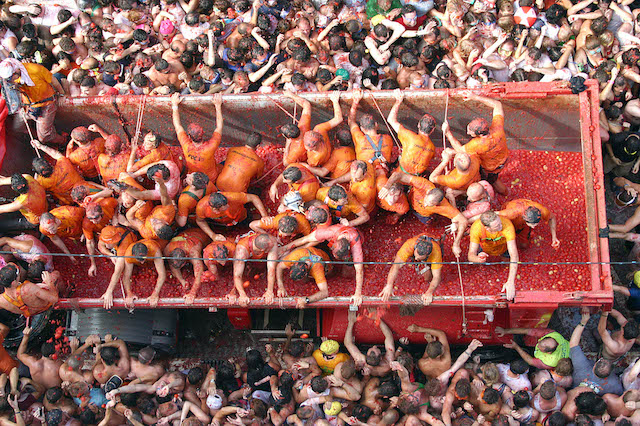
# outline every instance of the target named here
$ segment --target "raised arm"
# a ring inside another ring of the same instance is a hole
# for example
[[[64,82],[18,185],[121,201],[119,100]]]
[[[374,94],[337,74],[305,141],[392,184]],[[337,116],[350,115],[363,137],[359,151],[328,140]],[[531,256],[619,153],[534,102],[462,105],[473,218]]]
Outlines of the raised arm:
[[[386,353],[385,356],[389,364],[395,360],[395,344],[392,330],[390,328],[381,318],[380,320],[380,329],[383,334],[385,339],[384,341]]]
[[[340,95],[340,91],[333,91],[328,95],[331,101],[333,106],[334,115],[332,119],[328,123],[332,129],[339,125],[343,122],[343,118],[342,111],[339,104]]]
[[[587,323],[590,317],[590,313],[583,309],[580,323],[577,325],[572,333],[569,343],[570,348],[579,346],[582,334]]]
[[[31,327],[25,327],[23,331],[23,337],[16,354],[17,359],[30,369],[37,363],[37,359],[33,356],[26,353],[30,336],[31,331]]]
[[[348,324],[347,328],[345,332],[344,344],[350,354],[358,366],[363,366],[366,362],[364,354],[359,350],[354,341],[353,328],[356,322],[357,318],[357,312],[355,311],[349,310],[348,317]]]
[[[352,131],[356,128],[360,129],[356,120],[357,112],[359,104],[363,96],[363,91],[360,89],[355,89],[351,92],[352,98],[352,103],[349,114],[348,121],[349,126]]]
[[[405,27],[401,23],[393,21],[386,19],[384,19],[381,23],[385,26],[392,31],[392,34],[384,45],[380,46],[380,51],[387,51],[402,35],[405,31]]]
[[[482,96],[474,94],[469,94],[462,99],[466,100],[474,100],[482,103],[492,108],[493,108],[493,116],[501,115],[504,116],[504,112],[503,107],[501,102],[495,99]]]
[[[179,111],[179,105],[182,99],[179,93],[177,92],[171,96],[172,110],[172,118],[174,127],[177,134],[185,131],[181,123]]]
[[[403,92],[399,88],[394,91],[394,96],[396,100],[394,104],[389,113],[387,121],[394,131],[399,132],[401,126],[397,119],[397,115],[404,98]]]
[[[52,158],[56,160],[58,160],[64,157],[64,155],[58,151],[41,143],[37,140],[35,139],[31,141],[31,142],[34,147],[44,152]]]

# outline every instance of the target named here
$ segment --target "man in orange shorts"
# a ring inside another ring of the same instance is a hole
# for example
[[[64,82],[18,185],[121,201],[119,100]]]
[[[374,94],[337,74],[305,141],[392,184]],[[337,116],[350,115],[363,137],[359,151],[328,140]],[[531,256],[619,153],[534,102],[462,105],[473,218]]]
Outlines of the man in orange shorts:
[[[517,273],[519,259],[519,255],[516,240],[516,234],[514,226],[510,220],[499,216],[495,211],[489,211],[482,214],[479,220],[474,223],[470,229],[470,243],[468,255],[468,261],[476,263],[485,263],[490,256],[500,256],[507,252],[510,258],[510,262],[508,278],[503,286],[501,291],[506,292],[507,299],[513,301],[515,297],[515,281]]]
[[[355,227],[365,223],[371,218],[365,208],[350,191],[348,191],[340,185],[335,184],[330,187],[326,187],[320,188],[316,194],[316,199],[322,202],[328,206],[333,216],[337,218],[342,225]]]
[[[340,91],[333,91],[328,95],[333,105],[334,113],[334,117],[329,121],[316,125],[312,131],[306,132],[303,136],[303,141],[307,156],[307,162],[310,166],[315,167],[321,166],[329,160],[331,154],[332,146],[329,137],[328,132],[342,123],[343,119],[342,112],[339,103],[340,95]]]
[[[554,214],[548,209],[542,205],[534,201],[526,199],[517,199],[508,202],[504,205],[502,210],[497,212],[501,217],[509,219],[513,224],[516,230],[518,247],[524,249],[529,247],[532,231],[541,221],[548,222],[552,239],[551,246],[555,249],[559,248],[560,242],[557,237],[557,220]]]
[[[105,138],[105,152],[99,155],[97,159],[98,170],[102,180],[105,185],[108,181],[118,179],[122,172],[126,172],[131,153],[129,149],[122,141],[118,135],[108,135],[100,128],[99,131]]]
[[[502,103],[497,100],[473,94],[469,94],[464,96],[464,101],[474,100],[493,108],[493,119],[491,125],[484,119],[479,117],[472,120],[467,127],[467,133],[472,139],[464,146],[452,135],[448,122],[444,122],[442,126],[443,131],[454,149],[458,152],[464,152],[470,155],[476,154],[480,157],[482,178],[492,184],[497,192],[503,195],[507,195],[507,187],[499,178],[499,174],[508,160],[509,154],[504,127],[504,113]]]
[[[372,165],[366,162],[359,160],[351,162],[350,170],[347,174],[326,183],[326,186],[331,186],[335,184],[350,182],[349,190],[364,207],[369,214],[375,209],[377,194],[375,173]]]
[[[459,210],[450,204],[444,197],[444,191],[435,187],[430,181],[424,178],[407,174],[400,171],[395,171],[391,176],[385,186],[379,193],[382,198],[386,197],[388,188],[393,184],[400,183],[411,187],[408,198],[416,216],[423,224],[428,224],[432,218],[433,213],[449,218],[453,226],[451,229],[456,233],[452,249],[455,256],[459,258],[462,252],[460,244],[468,223],[467,219],[461,214]]]
[[[221,241],[225,237],[212,231],[206,219],[212,220],[217,225],[228,227],[234,226],[247,219],[247,211],[244,204],[250,203],[254,205],[262,217],[268,216],[267,212],[259,197],[252,194],[233,192],[214,192],[198,202],[196,209],[196,224],[213,240]]]
[[[393,294],[393,287],[403,263],[410,262],[421,262],[423,263],[414,265],[417,273],[423,276],[425,280],[430,282],[428,289],[422,296],[422,301],[425,306],[431,304],[433,300],[433,295],[442,279],[442,258],[442,251],[438,243],[424,233],[405,241],[395,256],[394,263],[389,272],[386,285],[379,295],[383,301],[387,302]]]
[[[287,294],[284,285],[284,270],[289,269],[289,276],[292,280],[296,281],[308,278],[313,278],[318,288],[317,292],[310,296],[296,298],[296,308],[301,309],[305,308],[308,304],[319,301],[328,297],[329,295],[325,271],[328,271],[329,263],[323,263],[329,261],[329,255],[324,251],[315,247],[295,249],[284,257],[282,262],[278,262],[276,268],[270,268],[268,279],[268,287],[267,291],[263,297],[268,305],[273,303],[273,291],[274,283],[277,279],[278,286],[277,297],[285,297]]]
[[[208,236],[201,230],[196,228],[190,228],[181,232],[169,242],[163,251],[165,257],[170,257],[167,261],[173,275],[181,284],[185,292],[188,290],[188,284],[186,280],[183,276],[181,270],[186,265],[187,260],[182,258],[189,257],[194,270],[194,282],[193,286],[197,291],[185,293],[184,297],[187,305],[193,304],[195,295],[201,284],[204,271],[204,264],[202,260],[203,248],[210,240]]]
[[[231,305],[236,301],[236,291],[238,295],[237,301],[240,306],[248,306],[249,300],[244,289],[242,280],[246,264],[243,259],[259,259],[278,260],[278,246],[277,239],[269,234],[257,233],[252,232],[248,235],[240,238],[236,245],[234,256],[235,260],[233,263],[234,288],[227,296]],[[275,268],[275,262],[267,262],[267,269],[271,267]]]
[[[96,165],[96,160],[99,154],[104,153],[104,140],[102,137],[92,138],[90,129],[82,126],[73,129],[70,135],[71,139],[67,145],[65,155],[78,169],[85,179],[93,179],[98,177],[98,171]]]
[[[384,178],[388,175],[392,154],[393,144],[392,138],[388,135],[382,135],[378,133],[378,124],[370,114],[365,114],[360,118],[359,125],[356,119],[358,106],[363,96],[362,89],[355,89],[352,93],[352,103],[348,121],[355,147],[356,157],[359,160],[368,162],[372,164],[376,172],[376,180]]]
[[[10,262],[0,270],[0,286],[4,288],[4,292],[0,298],[0,308],[18,315],[23,315],[28,318],[43,312],[47,310],[57,303],[59,297],[56,282],[59,277],[59,272],[43,272],[43,282],[40,284],[35,284],[28,281],[20,282],[18,266]]]
[[[214,95],[213,100],[216,111],[216,127],[212,137],[208,141],[204,141],[204,130],[199,124],[193,123],[189,124],[187,131],[182,127],[179,111],[179,105],[182,99],[179,93],[175,92],[171,98],[173,123],[177,136],[179,142],[183,150],[186,165],[188,172],[200,172],[205,173],[213,182],[218,176],[218,165],[215,159],[216,152],[221,142],[221,136],[223,128],[222,101],[222,95],[219,93]]]
[[[298,237],[308,235],[311,231],[311,227],[306,217],[301,213],[290,210],[288,210],[275,216],[268,216],[258,220],[252,221],[249,226],[254,231],[260,233],[269,233],[277,237],[279,244],[285,244]]]
[[[258,133],[254,132],[247,136],[244,146],[231,148],[228,152],[222,169],[216,181],[216,185],[220,191],[235,192],[247,192],[249,186],[252,179],[260,177],[264,171],[264,162],[255,152],[258,145],[262,142],[262,136]]]
[[[210,280],[214,281],[218,279],[218,266],[222,267],[225,266],[228,260],[234,258],[236,244],[228,240],[223,241],[214,241],[212,242],[204,248],[203,253],[204,263],[210,275]],[[195,297],[198,289],[192,288],[191,293]]]
[[[76,184],[85,182],[84,180],[70,160],[56,150],[44,145],[34,139],[33,143],[37,148],[44,152],[56,161],[56,165],[52,167],[43,157],[37,157],[33,159],[32,164],[33,168],[37,174],[36,179],[46,191],[52,194],[60,204],[69,205],[74,204],[70,194],[72,189]]]
[[[327,241],[330,248],[335,259],[339,261],[347,261],[351,259],[354,263],[354,267],[356,274],[356,288],[351,300],[354,305],[359,306],[362,302],[362,290],[364,279],[364,270],[363,259],[362,238],[358,230],[354,227],[341,225],[332,225],[334,226],[320,227],[315,230],[309,235],[296,240],[281,248],[282,251],[288,251],[301,246],[314,246],[322,242]]]
[[[430,137],[436,126],[436,121],[434,117],[429,114],[424,114],[418,123],[417,134],[400,124],[397,118],[397,115],[404,98],[403,92],[399,89],[395,89],[394,94],[396,101],[391,109],[387,120],[390,126],[394,129],[398,136],[399,141],[402,146],[402,153],[399,160],[399,167],[402,172],[418,176],[425,172],[435,154],[435,147]]]
[[[178,199],[178,209],[176,221],[179,227],[183,227],[186,225],[189,215],[194,212],[199,201],[206,196],[218,190],[207,175],[201,172],[194,172],[186,175],[185,180],[186,188],[183,190]]]
[[[100,253],[109,256],[111,261],[114,265],[114,270],[108,288],[101,297],[105,309],[110,309],[113,305],[113,292],[124,271],[125,265],[125,255],[128,247],[132,245],[137,239],[135,232],[122,226],[113,226],[109,225],[101,230],[98,242],[98,249]]]
[[[87,252],[90,256],[95,254],[96,244],[94,234],[98,233],[106,226],[110,224],[118,206],[117,200],[112,197],[108,197],[99,199],[95,202],[88,203],[85,208],[85,217],[82,223],[82,230],[86,244]],[[96,276],[97,272],[96,262],[94,257],[90,257],[90,267],[88,271],[88,276]]]
[[[82,225],[85,215],[85,209],[81,207],[69,206],[60,206],[40,215],[40,232],[51,240],[60,250],[69,255],[72,262],[76,263],[77,261],[72,255],[61,238],[79,239],[82,234]]]
[[[295,163],[289,165],[276,179],[271,186],[269,190],[269,194],[272,202],[275,202],[278,195],[278,186],[284,183],[289,186],[289,191],[298,192],[305,203],[314,199],[317,191],[320,187],[320,183],[317,177],[304,165],[300,163]]]
[[[455,198],[465,193],[469,185],[480,180],[480,162],[479,158],[476,154],[471,155],[464,153],[456,153],[452,148],[446,148],[442,153],[442,159],[440,163],[429,176],[429,180],[435,184],[445,187],[445,193],[450,203],[455,206]],[[453,158],[454,168],[446,174],[443,174],[451,161]]]
[[[160,292],[166,280],[166,270],[162,256],[162,246],[165,244],[155,239],[142,239],[132,244],[127,248],[125,262],[123,280],[123,284],[125,292],[125,307],[130,308],[134,307],[134,301],[138,297],[132,292],[131,283],[134,265],[136,265],[144,267],[150,265],[149,261],[152,261],[158,275],[155,288],[152,293],[148,298],[149,306],[156,307],[159,301]]]
[[[30,224],[39,225],[40,215],[48,211],[48,204],[45,190],[31,175],[15,173],[10,177],[0,177],[0,186],[7,185],[11,185],[12,189],[20,194],[13,202],[6,204],[0,205],[0,214],[19,211]]]
[[[297,125],[293,123],[287,123],[280,127],[281,132],[285,138],[285,147],[283,155],[283,165],[287,166],[293,163],[307,162],[307,152],[303,140],[303,136],[310,130],[311,120],[311,106],[310,102],[288,90],[284,90],[283,95],[293,100],[298,105],[302,107],[302,113]]]

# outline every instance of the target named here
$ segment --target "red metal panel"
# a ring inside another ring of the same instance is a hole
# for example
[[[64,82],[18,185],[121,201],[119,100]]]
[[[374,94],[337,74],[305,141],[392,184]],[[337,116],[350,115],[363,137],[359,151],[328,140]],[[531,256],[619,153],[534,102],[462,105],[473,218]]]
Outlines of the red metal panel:
[[[227,315],[229,320],[233,326],[237,329],[251,329],[251,316],[249,310],[245,308],[228,308],[227,311]]]

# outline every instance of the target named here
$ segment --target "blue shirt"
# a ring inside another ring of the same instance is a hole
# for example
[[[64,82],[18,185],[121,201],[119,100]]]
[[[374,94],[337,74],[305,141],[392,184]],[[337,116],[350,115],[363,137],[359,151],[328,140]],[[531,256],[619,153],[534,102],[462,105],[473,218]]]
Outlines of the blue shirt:
[[[601,378],[595,375],[593,369],[595,362],[590,360],[585,356],[583,351],[580,346],[570,348],[570,355],[573,365],[573,385],[577,386],[583,383],[593,389],[596,394],[603,395],[606,393],[610,393],[618,395],[622,395],[624,391],[620,378],[612,371],[610,375],[606,378]]]

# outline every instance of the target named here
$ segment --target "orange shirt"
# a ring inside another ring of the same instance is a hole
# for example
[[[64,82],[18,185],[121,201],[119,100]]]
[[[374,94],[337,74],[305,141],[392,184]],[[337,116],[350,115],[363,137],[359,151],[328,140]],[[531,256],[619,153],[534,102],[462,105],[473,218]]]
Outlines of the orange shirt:
[[[350,191],[347,191],[347,203],[342,206],[337,206],[335,202],[328,197],[329,187],[323,187],[318,190],[316,194],[316,199],[326,204],[329,208],[332,214],[333,215],[339,218],[352,218],[367,211],[363,206]]]
[[[516,236],[515,228],[510,220],[503,217],[501,219],[503,229],[498,232],[491,232],[478,220],[474,222],[470,229],[470,239],[472,243],[476,243],[480,245],[483,251],[490,255],[498,256],[507,251],[507,242],[515,240]]]
[[[65,157],[61,157],[56,163],[53,169],[53,173],[48,177],[38,175],[36,179],[46,191],[51,193],[61,204],[73,204],[70,194],[71,190],[76,184],[84,182],[84,180],[69,159]]]
[[[427,235],[423,233],[407,240],[398,251],[395,258],[402,262],[415,261],[414,255],[415,246],[420,236]],[[442,252],[439,244],[432,240],[432,251],[426,260],[422,261],[426,263],[442,262]],[[431,264],[431,270],[441,269],[443,265],[441,263]]]
[[[6,350],[3,345],[5,338],[4,336],[0,335],[0,372],[9,375],[12,369],[18,367],[18,362],[10,356],[10,355]]]
[[[110,223],[115,213],[118,206],[118,200],[112,197],[100,198],[96,203],[102,207],[103,212],[103,216],[101,220],[98,224],[95,224],[85,217],[82,223],[82,228],[85,238],[89,240],[94,238],[94,232],[99,232]]]
[[[129,246],[137,241],[137,236],[131,229],[121,226],[113,226],[109,225],[104,227],[100,233],[99,240],[106,244],[110,245],[114,247],[112,251],[116,256],[124,256]]]
[[[288,210],[273,217],[267,217],[260,219],[260,228],[268,232],[271,231],[270,233],[275,236],[278,234],[278,226],[280,219],[286,216],[290,216],[295,218],[298,224],[297,229],[293,232],[296,234],[308,235],[311,231],[310,224],[304,215],[300,213]]]
[[[200,197],[194,192],[187,189],[183,190],[178,199],[178,216],[185,217],[194,211],[199,201],[205,196],[217,191],[217,189],[212,181],[210,181],[207,186],[204,192],[202,197]]]
[[[134,244],[138,242],[143,244],[147,247],[148,251],[146,258],[153,257],[157,255],[162,255],[162,244],[160,244],[158,240],[154,239],[142,239],[144,240],[137,241],[129,245],[126,250],[125,256],[134,256],[132,251]],[[141,266],[151,266],[155,263],[146,261],[144,264],[140,262],[134,257],[129,257],[125,258],[125,263],[133,264]]]
[[[311,263],[308,274],[315,280],[316,284],[321,283],[326,283],[325,270],[325,264],[321,261],[329,261],[329,257],[327,253],[315,247],[310,247],[308,248],[297,248],[287,255],[283,260],[286,268],[290,268],[295,263],[299,261],[305,262],[310,261]]]
[[[182,162],[175,158],[171,149],[168,145],[164,143],[160,143],[157,148],[153,149],[149,152],[142,150],[142,152],[147,152],[144,156],[135,162],[132,167],[132,172],[135,172],[142,168],[146,166],[157,162],[166,160],[173,161],[181,169]],[[137,152],[141,152],[140,150]]]
[[[82,145],[75,147],[68,147],[66,151],[66,156],[79,170],[82,175],[86,178],[92,179],[98,176],[98,171],[96,165],[96,160],[99,154],[104,153],[104,138],[96,138],[96,139],[87,144]]]
[[[53,97],[55,92],[51,84],[52,78],[53,77],[50,71],[43,66],[35,63],[23,63],[23,64],[34,84],[34,86],[29,86],[22,84],[19,80],[19,90],[22,94],[22,100],[23,104],[28,105],[33,104],[32,106],[36,107],[41,106],[40,103],[48,98],[50,103],[54,99],[49,99]]]
[[[118,154],[113,157],[105,153],[98,156],[98,169],[103,182],[105,183],[112,179],[118,179],[121,172],[125,172],[129,160],[130,150],[127,150]]]
[[[29,189],[27,193],[19,195],[15,201],[21,203],[22,207],[19,211],[29,222],[35,225],[39,224],[40,215],[48,211],[48,206],[45,189],[32,177],[28,175],[24,175],[25,179],[27,180]]]
[[[268,252],[261,252],[255,251],[254,246],[253,248],[253,243],[255,239],[259,234],[254,232],[250,232],[245,236],[239,239],[236,244],[236,249],[241,246],[245,248],[249,254],[248,258],[255,259],[262,259],[268,257]]]
[[[294,166],[298,168],[301,171],[302,175],[301,179],[294,183],[290,184],[291,189],[299,192],[304,202],[310,201],[314,199],[317,191],[319,189],[320,185],[318,178],[314,175],[303,165],[298,163],[294,163],[289,165],[289,167]]]
[[[376,205],[377,191],[375,173],[373,166],[367,162],[367,170],[362,180],[358,182],[352,179],[350,183],[350,191],[364,207],[368,213],[372,212]]]
[[[435,187],[429,180],[421,177],[413,176],[411,178],[411,189],[409,192],[409,199],[412,206],[415,211],[422,216],[427,217],[436,214],[452,219],[460,214],[460,212],[448,202],[446,198],[441,201],[437,206],[424,206],[424,197]]]
[[[540,210],[541,214],[541,220],[546,222],[549,220],[551,213],[546,207],[534,201],[526,199],[518,199],[507,202],[504,206],[502,210],[499,212],[500,216],[509,219],[513,224],[515,228],[518,232],[528,227],[522,216],[529,207],[534,207]]]
[[[221,142],[221,133],[215,132],[209,140],[201,143],[194,143],[187,133],[183,131],[177,134],[178,140],[183,150],[188,173],[197,172],[201,172],[207,175],[214,182],[218,175],[217,163],[215,159],[216,152]]]
[[[310,166],[314,167],[321,166],[330,158],[332,147],[331,143],[329,139],[328,131],[330,130],[330,126],[328,122],[327,122],[316,125],[313,130],[321,134],[323,138],[316,148],[312,151],[307,151],[307,162]]]
[[[322,166],[331,172],[331,178],[334,179],[344,175],[350,171],[350,165],[356,158],[355,150],[351,147],[345,146],[347,147],[342,146],[332,150],[331,156]]]
[[[203,251],[203,259],[210,259],[214,260],[213,255],[214,250],[219,246],[226,246],[228,253],[228,258],[233,258],[234,256],[236,244],[230,241],[214,241],[205,247]]]
[[[211,195],[206,196],[198,202],[196,209],[196,216],[200,219],[210,219],[218,224],[226,226],[233,226],[242,221],[247,217],[247,212],[244,205],[249,201],[246,193],[238,192],[219,192],[227,198],[228,202],[228,207],[225,211],[219,212],[213,209],[209,204],[209,199]]]
[[[291,140],[289,144],[289,149],[284,158],[287,164],[307,161],[307,152],[304,146],[303,138],[304,134],[310,130],[310,114],[306,114],[302,115],[297,125],[300,131],[300,136],[297,138]]]
[[[261,176],[264,170],[264,162],[250,147],[245,146],[231,148],[228,152],[225,162],[216,182],[216,185],[220,191],[237,192],[246,192],[252,178]]]
[[[52,215],[61,221],[61,223],[55,235],[62,238],[78,238],[82,233],[82,224],[85,214],[85,209],[81,207],[69,206],[61,206],[49,211]],[[54,234],[47,233],[41,225],[40,230],[41,233],[50,237],[54,236]]]
[[[376,197],[376,201],[379,207],[385,210],[402,215],[406,214],[410,209],[409,201],[406,194],[402,193],[397,201],[392,205],[387,202],[386,199],[381,199],[378,197]],[[389,178],[384,177],[378,177],[376,180],[376,185],[378,193],[386,184]]]
[[[393,145],[393,139],[388,135],[378,135],[378,139],[369,141],[370,139],[361,131],[359,127],[353,127],[351,131],[355,147],[356,157],[359,160],[365,161],[373,163],[380,160],[376,159],[377,155],[382,155],[387,163],[391,160]]]
[[[504,118],[501,114],[493,117],[489,135],[476,137],[469,141],[464,147],[466,153],[471,154],[477,154],[480,158],[482,168],[488,172],[494,172],[504,165],[509,156],[509,152],[504,127]]]
[[[447,175],[440,175],[436,177],[434,183],[443,186],[456,190],[466,190],[471,184],[480,180],[480,158],[476,155],[470,155],[470,167],[466,173],[462,173],[455,167]]]
[[[201,249],[209,242],[209,237],[199,228],[190,228],[181,232],[168,243],[164,250],[167,256],[175,249],[182,249],[188,254],[191,250],[199,244]]]
[[[435,147],[429,136],[415,133],[401,125],[398,134],[398,139],[402,146],[402,154],[399,160],[400,169],[404,172],[409,174],[418,175],[424,173],[435,154]]]
[[[139,233],[143,238],[147,239],[151,239],[158,238],[155,232],[151,223],[152,219],[158,219],[163,221],[170,225],[172,224],[175,218],[175,209],[173,205],[166,206],[158,206],[153,209],[149,215],[145,218],[143,226],[140,228]]]

